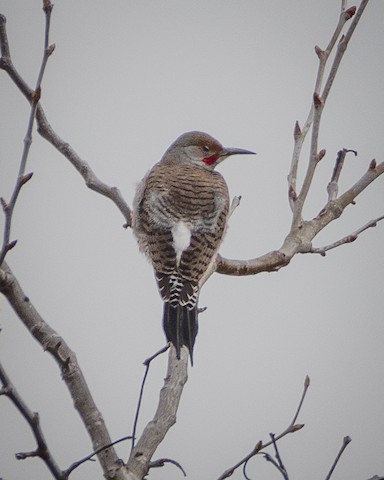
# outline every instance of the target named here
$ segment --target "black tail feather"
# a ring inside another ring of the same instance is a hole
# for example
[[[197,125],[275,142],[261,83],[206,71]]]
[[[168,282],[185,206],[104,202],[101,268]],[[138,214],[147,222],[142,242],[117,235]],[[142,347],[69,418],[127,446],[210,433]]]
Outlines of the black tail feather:
[[[163,325],[167,339],[173,344],[176,350],[177,359],[180,359],[180,349],[184,344],[188,349],[190,354],[191,364],[193,366],[193,349],[198,329],[197,306],[191,310],[186,306],[181,306],[179,305],[175,307],[171,306],[169,302],[164,302]]]

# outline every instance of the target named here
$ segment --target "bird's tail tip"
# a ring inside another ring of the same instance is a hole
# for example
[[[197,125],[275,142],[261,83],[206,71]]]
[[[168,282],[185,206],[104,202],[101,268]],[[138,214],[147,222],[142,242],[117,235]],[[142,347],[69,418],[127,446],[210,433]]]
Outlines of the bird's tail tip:
[[[164,302],[163,325],[167,339],[175,346],[177,359],[180,359],[180,355],[181,349],[184,345],[188,348],[190,357],[191,364],[193,367],[193,350],[198,328],[197,311],[197,307],[190,309],[186,306],[177,305],[176,307],[171,306],[168,302]]]

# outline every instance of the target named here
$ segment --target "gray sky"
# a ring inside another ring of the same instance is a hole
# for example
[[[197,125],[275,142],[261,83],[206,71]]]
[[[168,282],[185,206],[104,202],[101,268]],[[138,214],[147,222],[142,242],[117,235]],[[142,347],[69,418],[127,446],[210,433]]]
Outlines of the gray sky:
[[[314,45],[325,47],[336,24],[341,1],[327,0],[284,1],[91,1],[57,0],[53,13],[51,39],[57,45],[44,78],[42,102],[51,125],[88,162],[103,181],[118,186],[130,204],[137,183],[178,135],[193,128],[206,131],[226,145],[258,151],[257,157],[235,157],[220,166],[232,194],[244,197],[232,219],[221,253],[232,258],[253,258],[280,246],[290,225],[286,180],[293,146],[292,133],[295,120],[304,122],[309,109],[317,65]],[[278,273],[239,278],[216,275],[205,285],[199,304],[209,306],[202,318],[195,348],[195,366],[190,371],[177,420],[155,457],[171,457],[181,463],[191,479],[214,479],[250,451],[258,441],[285,429],[295,412],[306,373],[313,381],[299,421],[305,423],[305,429],[281,441],[280,451],[292,479],[324,478],[346,434],[353,439],[332,478],[362,480],[383,472],[384,421],[383,224],[363,234],[355,243],[330,252],[326,257],[302,255]],[[113,203],[88,190],[74,168],[36,133],[26,169],[35,175],[23,189],[15,212],[12,236],[20,241],[7,258],[25,291],[46,321],[63,336],[76,353],[113,440],[130,433],[143,370],[142,361],[165,344],[161,324],[162,308],[150,266],[139,253],[131,232],[121,228],[124,221]],[[326,201],[326,188],[338,149],[344,147],[356,149],[360,155],[348,158],[339,184],[342,191],[361,177],[372,158],[383,161],[384,67],[382,57],[384,17],[384,2],[372,0],[349,46],[323,116],[320,144],[328,153],[320,165],[305,214],[315,216]],[[53,360],[35,342],[1,298],[1,360],[32,410],[38,411],[52,452],[62,468],[91,452],[91,446]],[[0,9],[6,16],[13,63],[29,84],[34,84],[41,59],[44,18],[39,1],[2,0]],[[0,195],[9,198],[17,172],[30,108],[4,73],[0,77]],[[0,398],[0,475],[4,480],[52,478],[40,460],[17,462],[13,453],[35,448],[29,429],[7,399]],[[383,179],[376,181],[341,218],[318,237],[316,247],[336,240],[384,213]],[[140,428],[152,417],[165,373],[166,357],[152,365],[141,415]],[[262,458],[250,462],[248,473],[251,478],[281,478]],[[76,480],[102,477],[98,464],[88,462],[70,477]],[[180,480],[180,472],[170,466],[151,472],[151,480]],[[119,445],[118,454],[126,460],[130,445]]]

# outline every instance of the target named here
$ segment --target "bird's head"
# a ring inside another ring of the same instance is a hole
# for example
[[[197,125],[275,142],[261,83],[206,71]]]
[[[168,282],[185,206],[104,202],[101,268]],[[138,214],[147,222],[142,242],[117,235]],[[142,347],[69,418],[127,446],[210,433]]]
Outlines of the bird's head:
[[[201,166],[207,169],[212,170],[220,163],[228,157],[232,155],[241,154],[254,154],[254,152],[248,150],[237,148],[228,148],[224,147],[215,139],[206,133],[197,131],[192,131],[183,134],[169,147],[163,158],[164,159],[168,158],[178,162],[184,162]]]

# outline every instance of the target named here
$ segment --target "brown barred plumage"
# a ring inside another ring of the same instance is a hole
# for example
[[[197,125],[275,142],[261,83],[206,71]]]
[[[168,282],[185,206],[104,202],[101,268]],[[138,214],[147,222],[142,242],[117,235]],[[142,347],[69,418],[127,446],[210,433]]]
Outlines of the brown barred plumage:
[[[189,132],[182,135],[171,145],[162,158],[143,179],[137,190],[134,203],[133,228],[141,249],[147,254],[153,265],[160,293],[164,302],[163,325],[168,340],[175,346],[178,358],[180,358],[180,348],[184,345],[188,347],[192,363],[193,348],[198,326],[197,321],[197,304],[200,282],[215,256],[225,232],[229,206],[229,196],[225,179],[213,169],[229,155],[254,153],[243,149],[225,148],[216,140],[207,134],[200,132]]]

